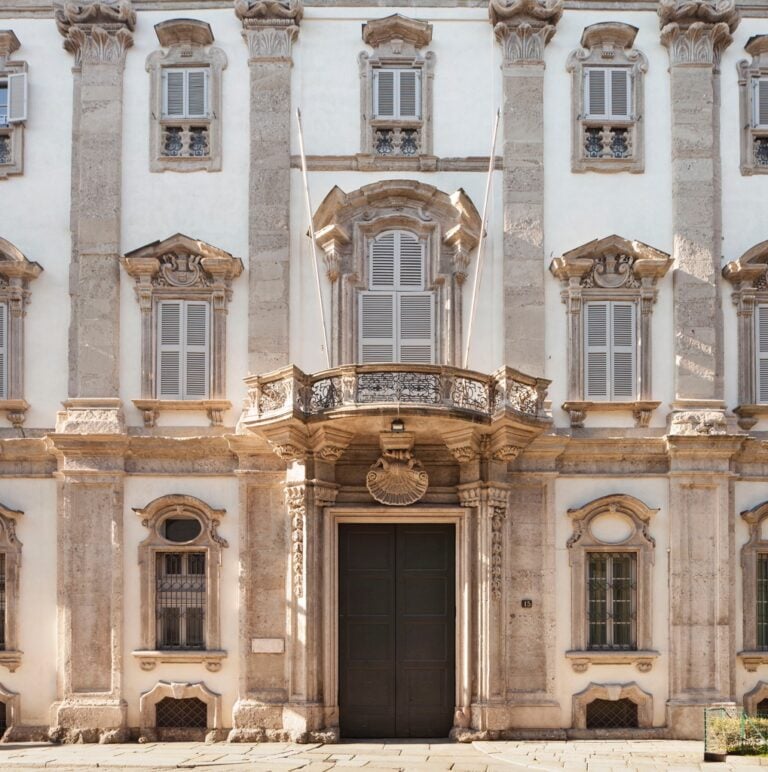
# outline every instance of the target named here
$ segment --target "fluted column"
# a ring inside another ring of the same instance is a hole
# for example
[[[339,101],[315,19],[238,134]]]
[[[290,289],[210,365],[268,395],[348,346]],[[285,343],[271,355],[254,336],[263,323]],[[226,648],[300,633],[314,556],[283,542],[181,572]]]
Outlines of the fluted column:
[[[674,274],[675,390],[678,409],[723,409],[723,324],[719,283],[721,251],[721,165],[719,135],[720,111],[719,65],[721,52],[732,42],[731,34],[740,21],[734,0],[660,0],[661,40],[669,52],[671,89],[673,242]]]
[[[302,10],[300,0],[235,0],[235,12],[243,25],[243,37],[249,50],[250,85],[249,252],[249,373],[264,373],[289,363],[290,224],[291,47],[298,34]]]
[[[132,46],[136,15],[129,0],[105,0],[101,2],[58,3],[55,12],[56,24],[64,39],[64,48],[75,56],[74,79],[72,190],[71,216],[72,252],[70,287],[72,302],[69,361],[70,374],[69,393],[72,398],[117,398],[119,393],[119,267],[121,200],[122,114],[123,75],[126,50]]]
[[[504,341],[504,363],[529,373],[543,375],[545,371],[545,304],[544,291],[545,271],[544,234],[544,48],[555,32],[555,27],[562,14],[562,0],[491,0],[489,10],[496,37],[503,49],[503,168]]]

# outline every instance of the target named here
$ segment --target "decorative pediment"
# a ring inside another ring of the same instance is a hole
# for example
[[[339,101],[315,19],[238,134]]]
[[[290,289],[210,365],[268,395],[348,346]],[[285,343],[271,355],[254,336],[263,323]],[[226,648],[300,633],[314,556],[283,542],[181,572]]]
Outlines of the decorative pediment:
[[[5,239],[0,238],[0,287],[15,284],[25,286],[28,281],[37,277],[43,270],[39,264],[28,260],[21,251]]]
[[[157,241],[126,254],[122,262],[127,272],[136,279],[138,285],[143,286],[150,285],[156,288],[187,289],[216,289],[222,286],[229,287],[232,279],[240,275],[243,269],[242,261],[223,250],[181,234],[177,234],[163,241]]]
[[[12,30],[0,30],[0,66],[2,66],[3,61],[8,59],[12,54],[20,48],[20,42],[15,34]]]
[[[591,25],[584,29],[580,43],[583,48],[590,50],[599,48],[606,53],[612,50],[632,49],[639,28],[620,22],[604,22]]]
[[[566,285],[585,288],[616,289],[637,289],[644,286],[653,286],[659,278],[664,276],[673,262],[670,255],[638,241],[630,241],[614,235],[603,239],[595,240],[568,252],[551,262],[550,271]]]
[[[154,28],[159,42],[163,47],[180,46],[203,46],[210,45],[215,41],[210,25],[202,21],[191,19],[171,19],[156,24]]]
[[[427,22],[408,18],[399,14],[395,14],[385,18],[370,21],[362,25],[362,36],[365,43],[375,48],[388,43],[392,43],[392,49],[402,48],[402,43],[406,43],[417,50],[428,45],[432,39],[432,25]],[[401,51],[393,51],[393,53],[401,53]]]
[[[768,239],[754,246],[742,255],[738,260],[730,262],[723,268],[722,275],[738,289],[747,288],[752,288],[756,290],[768,290]]]
[[[645,542],[652,547],[656,542],[648,531],[651,519],[660,510],[650,508],[637,498],[626,494],[611,494],[594,500],[579,508],[569,509],[567,513],[573,524],[573,533],[569,538],[566,546],[570,549],[588,535],[588,544],[616,544],[627,545]],[[609,535],[604,537],[603,531]]]

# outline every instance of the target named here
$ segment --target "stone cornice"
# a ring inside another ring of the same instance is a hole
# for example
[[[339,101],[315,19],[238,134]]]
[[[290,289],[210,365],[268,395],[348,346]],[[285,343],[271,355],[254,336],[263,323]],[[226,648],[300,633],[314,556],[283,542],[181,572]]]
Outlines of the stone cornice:
[[[751,287],[755,289],[768,290],[768,239],[752,247],[737,260],[729,262],[722,270],[723,277],[734,285],[736,289]]]
[[[64,48],[75,56],[77,66],[84,62],[93,64],[110,63],[122,65],[127,49],[133,45],[133,33],[136,23],[136,14],[130,0],[113,0],[77,3],[65,1],[55,3],[55,18],[57,27],[64,40]]]
[[[9,58],[14,52],[20,48],[20,42],[15,34],[12,30],[0,30],[0,62]]]
[[[555,26],[561,17],[563,10],[563,0],[512,0],[508,3],[503,0],[489,0],[489,14],[496,38],[503,47],[505,65],[512,64],[543,64],[544,49],[555,33]]]
[[[732,34],[738,25],[740,18],[735,0],[661,0],[658,11],[660,19],[662,44],[668,48],[671,65],[718,65],[722,51],[726,49],[733,40]]]
[[[154,28],[160,45],[166,47],[177,45],[185,45],[190,46],[194,45],[201,46],[211,45],[214,41],[214,37],[210,25],[203,21],[181,18],[183,19],[171,19],[156,24]]]

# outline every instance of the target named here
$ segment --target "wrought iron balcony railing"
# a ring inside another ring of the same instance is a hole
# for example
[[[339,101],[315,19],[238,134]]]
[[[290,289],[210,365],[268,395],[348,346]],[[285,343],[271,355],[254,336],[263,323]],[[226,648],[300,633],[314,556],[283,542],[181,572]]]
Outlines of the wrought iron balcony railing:
[[[310,375],[293,366],[261,376],[249,376],[246,380],[249,395],[245,418],[249,422],[281,418],[290,415],[307,418],[345,409],[380,409],[388,406],[464,413],[469,417],[490,418],[508,409],[528,418],[544,418],[543,405],[549,381],[528,376],[510,368],[503,368],[490,375],[451,367],[428,365],[378,364],[342,366]]]

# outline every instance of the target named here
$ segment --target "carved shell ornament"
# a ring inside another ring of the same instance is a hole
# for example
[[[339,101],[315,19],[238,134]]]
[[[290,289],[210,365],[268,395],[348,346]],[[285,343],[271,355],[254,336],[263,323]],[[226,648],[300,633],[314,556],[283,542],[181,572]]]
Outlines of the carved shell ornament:
[[[421,463],[413,458],[409,450],[387,450],[370,469],[366,477],[367,488],[373,498],[382,504],[396,506],[407,506],[420,500],[426,492],[429,484],[428,476]]]

